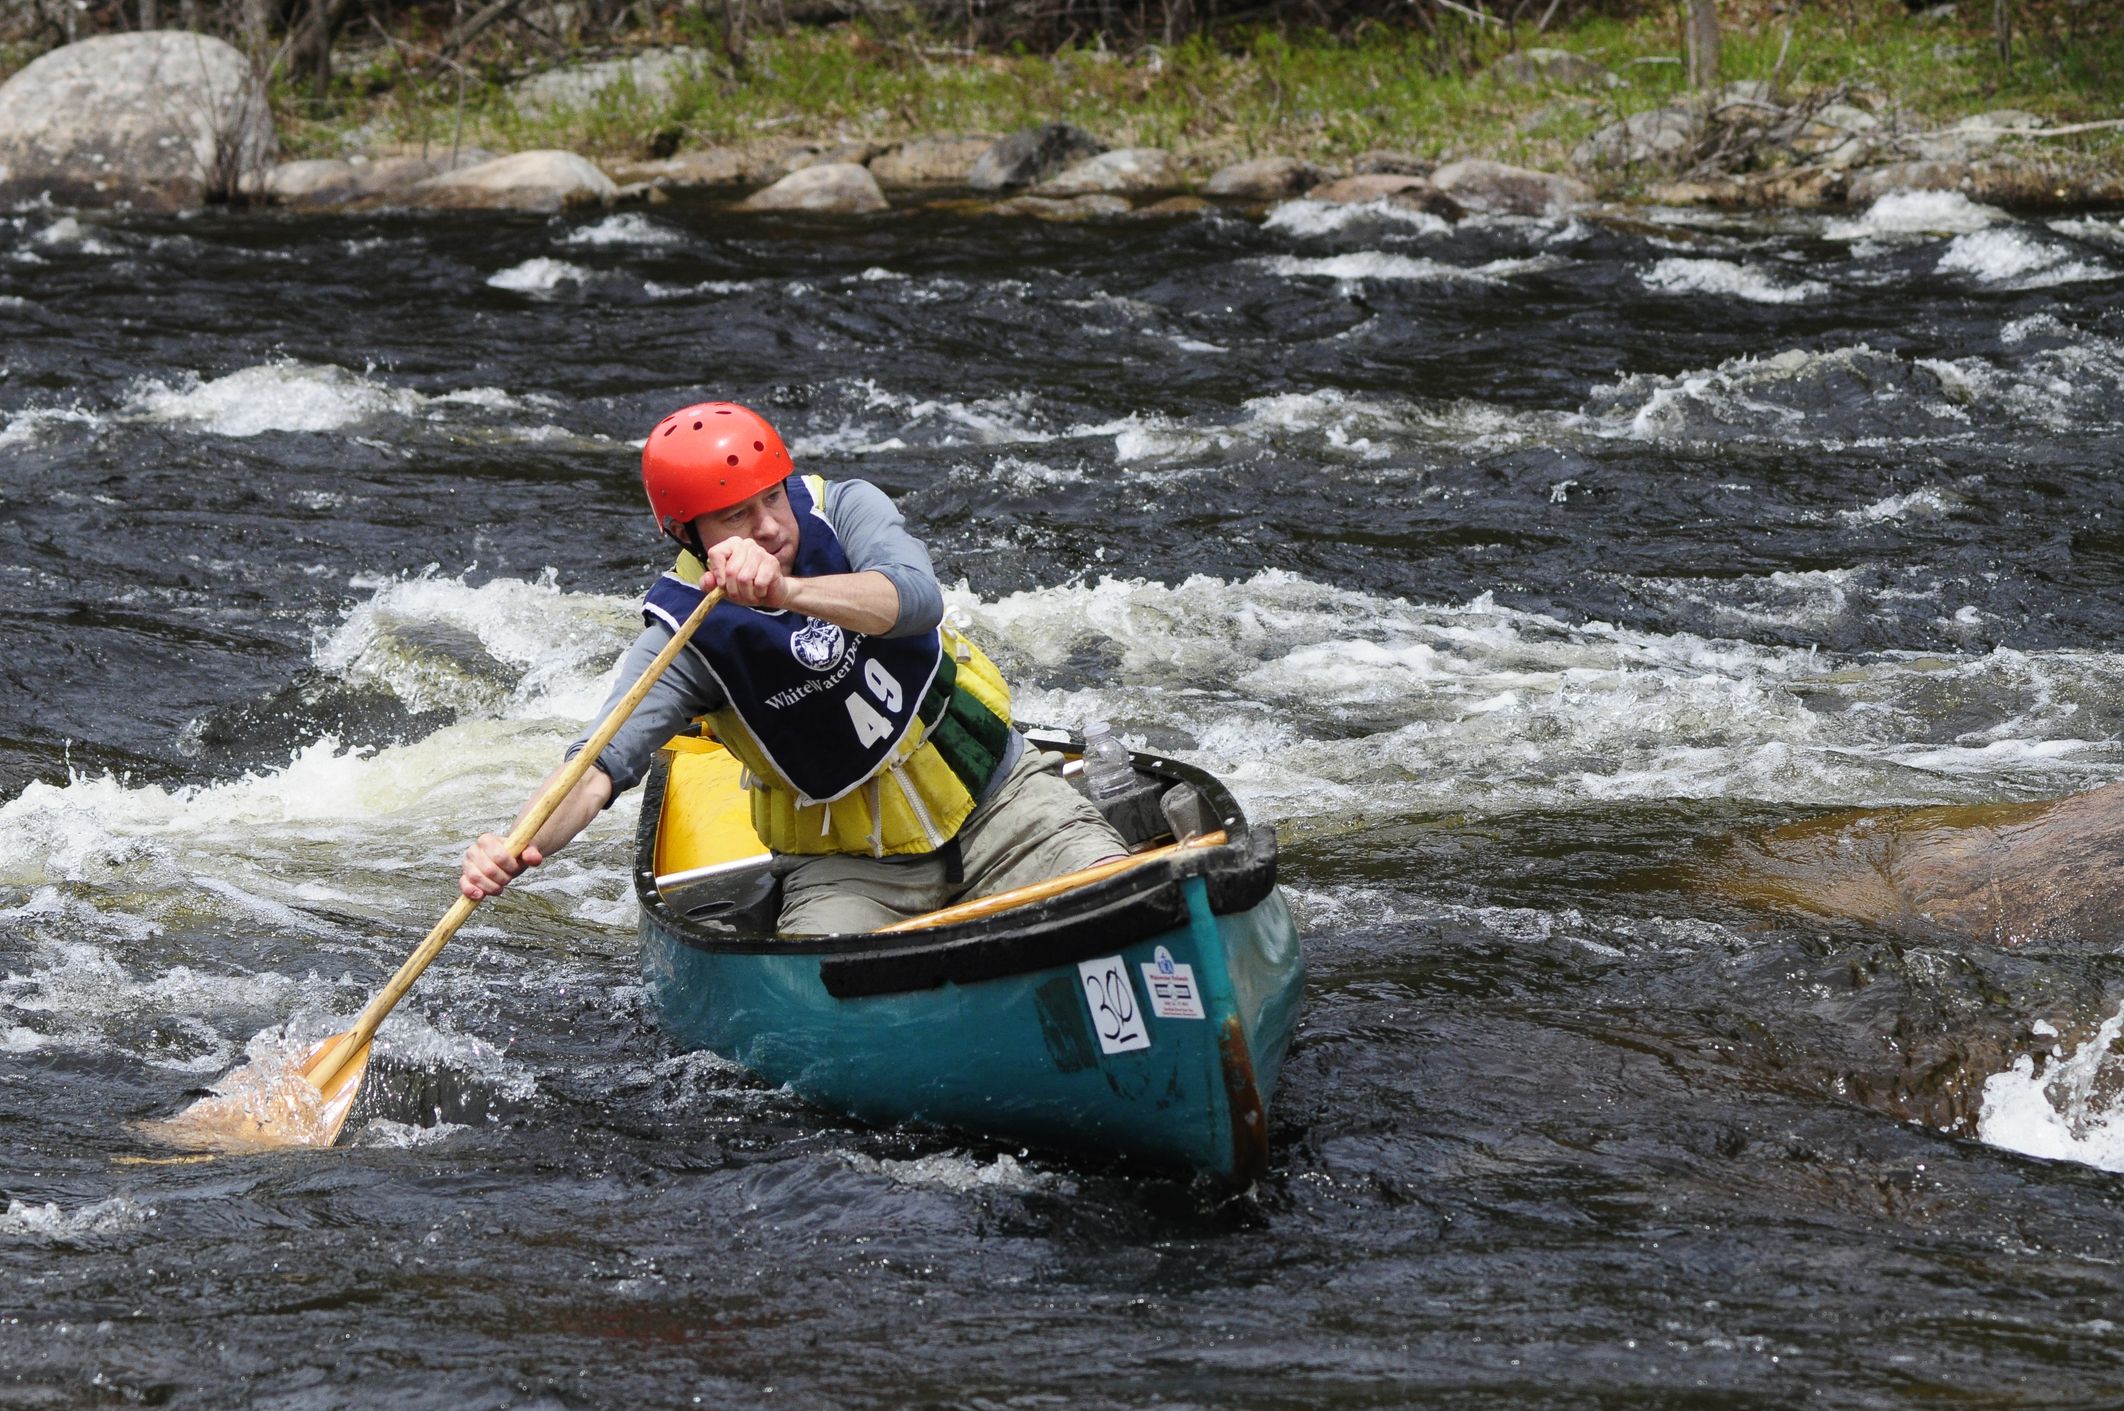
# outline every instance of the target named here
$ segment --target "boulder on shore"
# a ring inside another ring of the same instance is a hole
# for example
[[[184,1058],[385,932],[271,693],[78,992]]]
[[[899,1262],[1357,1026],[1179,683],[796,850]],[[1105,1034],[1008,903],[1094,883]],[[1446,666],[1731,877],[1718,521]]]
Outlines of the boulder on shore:
[[[1619,168],[1673,163],[1696,143],[1703,130],[1703,115],[1694,107],[1680,105],[1635,113],[1594,133],[1573,151],[1571,165],[1583,169]]]
[[[579,110],[592,108],[608,90],[631,88],[637,96],[654,104],[668,101],[679,82],[695,75],[704,65],[702,51],[682,49],[655,49],[617,58],[565,65],[527,77],[510,88],[510,97],[518,112],[527,116],[543,116],[562,109]]]
[[[1107,151],[1105,144],[1089,133],[1068,123],[1054,122],[1018,131],[992,144],[976,161],[967,176],[967,185],[976,190],[1001,191],[1032,185],[1060,172],[1071,163]]]
[[[551,213],[575,206],[612,203],[619,193],[616,184],[592,163],[574,153],[549,149],[523,152],[431,177],[412,186],[409,196],[418,204],[443,209],[498,209]]]
[[[1073,164],[1033,189],[1032,195],[1057,198],[1096,194],[1117,195],[1161,194],[1181,190],[1187,183],[1169,151],[1155,148],[1133,148],[1105,152]]]
[[[222,40],[177,30],[96,36],[52,51],[34,60],[0,86],[0,203],[48,196],[66,205],[130,204],[151,209],[174,210],[254,195],[278,147],[265,93],[244,56]]]
[[[740,202],[740,209],[755,211],[796,211],[833,214],[869,214],[889,209],[889,204],[868,168],[850,161],[805,166]]]
[[[1431,183],[1466,209],[1478,213],[1539,217],[1560,214],[1591,202],[1592,188],[1575,178],[1472,157],[1446,164],[1432,173]]]
[[[430,178],[493,160],[492,154],[474,149],[449,157],[402,155],[375,158],[315,159],[284,162],[272,168],[262,179],[262,193],[267,200],[280,204],[314,207],[356,204],[384,204],[408,201],[415,186]]]
[[[1486,73],[1502,83],[1525,86],[1570,87],[1622,87],[1626,83],[1603,64],[1574,52],[1549,48],[1534,48],[1509,54],[1492,64]]]
[[[988,137],[935,137],[910,140],[875,157],[868,164],[873,175],[882,186],[910,188],[929,186],[962,187],[969,184],[969,174],[977,161],[994,145],[995,139]]]
[[[1243,200],[1278,201],[1297,197],[1334,179],[1335,173],[1304,159],[1280,156],[1247,160],[1227,166],[1214,173],[1203,189],[1206,195]]]

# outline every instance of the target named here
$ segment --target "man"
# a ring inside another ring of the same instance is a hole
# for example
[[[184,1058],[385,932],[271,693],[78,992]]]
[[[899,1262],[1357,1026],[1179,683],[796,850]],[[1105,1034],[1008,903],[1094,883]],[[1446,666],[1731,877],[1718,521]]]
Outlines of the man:
[[[943,622],[942,595],[927,554],[885,494],[865,482],[799,477],[780,437],[762,416],[734,403],[702,403],[671,414],[653,429],[643,451],[643,482],[660,530],[682,548],[677,566],[648,590],[644,630],[628,653],[600,720],[710,589],[726,596],[518,859],[498,834],[483,834],[465,853],[460,889],[473,900],[500,893],[514,876],[558,850],[645,773],[657,748],[699,716],[745,766],[755,826],[783,879],[782,934],[866,932],[962,899],[1000,892],[1126,853],[1121,837],[1059,774],[1061,756],[1033,751],[1010,725],[1009,688],[983,652]]]

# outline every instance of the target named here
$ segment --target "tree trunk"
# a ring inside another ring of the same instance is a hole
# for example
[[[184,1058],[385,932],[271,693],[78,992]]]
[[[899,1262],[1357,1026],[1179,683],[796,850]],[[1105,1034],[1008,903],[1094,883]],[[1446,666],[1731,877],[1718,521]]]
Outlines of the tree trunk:
[[[1993,24],[1998,55],[2002,64],[2010,65],[2012,61],[2012,19],[2011,0],[1994,0],[1993,11]]]
[[[1684,33],[1687,81],[1693,88],[1708,89],[1717,83],[1720,64],[1720,39],[1716,0],[1687,0]]]

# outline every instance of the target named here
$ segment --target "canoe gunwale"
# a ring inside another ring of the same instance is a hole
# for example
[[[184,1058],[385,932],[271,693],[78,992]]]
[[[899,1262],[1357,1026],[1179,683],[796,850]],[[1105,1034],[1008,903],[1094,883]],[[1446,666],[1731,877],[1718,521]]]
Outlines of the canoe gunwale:
[[[669,779],[669,758],[658,757],[645,780],[637,843],[635,889],[645,922],[671,941],[714,954],[819,955],[821,981],[835,998],[885,995],[1024,974],[1111,953],[1119,944],[1187,924],[1183,880],[1202,876],[1213,914],[1238,915],[1259,904],[1275,888],[1277,847],[1274,829],[1249,826],[1224,786],[1207,772],[1161,756],[1137,754],[1138,769],[1168,780],[1194,784],[1225,824],[1231,840],[1216,847],[1191,849],[1045,901],[1003,914],[919,932],[890,935],[864,933],[788,939],[699,924],[669,904],[655,878],[656,845]]]

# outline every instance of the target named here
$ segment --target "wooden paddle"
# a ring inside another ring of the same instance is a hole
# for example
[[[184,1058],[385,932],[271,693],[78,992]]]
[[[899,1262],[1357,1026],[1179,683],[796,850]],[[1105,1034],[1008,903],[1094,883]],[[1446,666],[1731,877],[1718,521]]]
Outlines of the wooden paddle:
[[[336,1139],[358,1092],[374,1032],[480,902],[462,895],[360,1014],[353,1029],[318,1043],[293,1075],[280,1065],[260,1061],[229,1074],[211,1095],[173,1117],[147,1126],[151,1133],[174,1144],[228,1150],[258,1150],[294,1146],[330,1146]],[[723,595],[721,590],[710,591],[601,723],[583,747],[527,809],[506,840],[511,856],[520,857],[539,829],[575,787]]]
[[[1228,841],[1225,830],[1217,831],[1123,857],[1114,858],[1053,878],[966,901],[881,928],[875,934],[914,931],[988,917],[1054,897],[1070,890],[1150,864],[1183,851],[1222,845]]]

